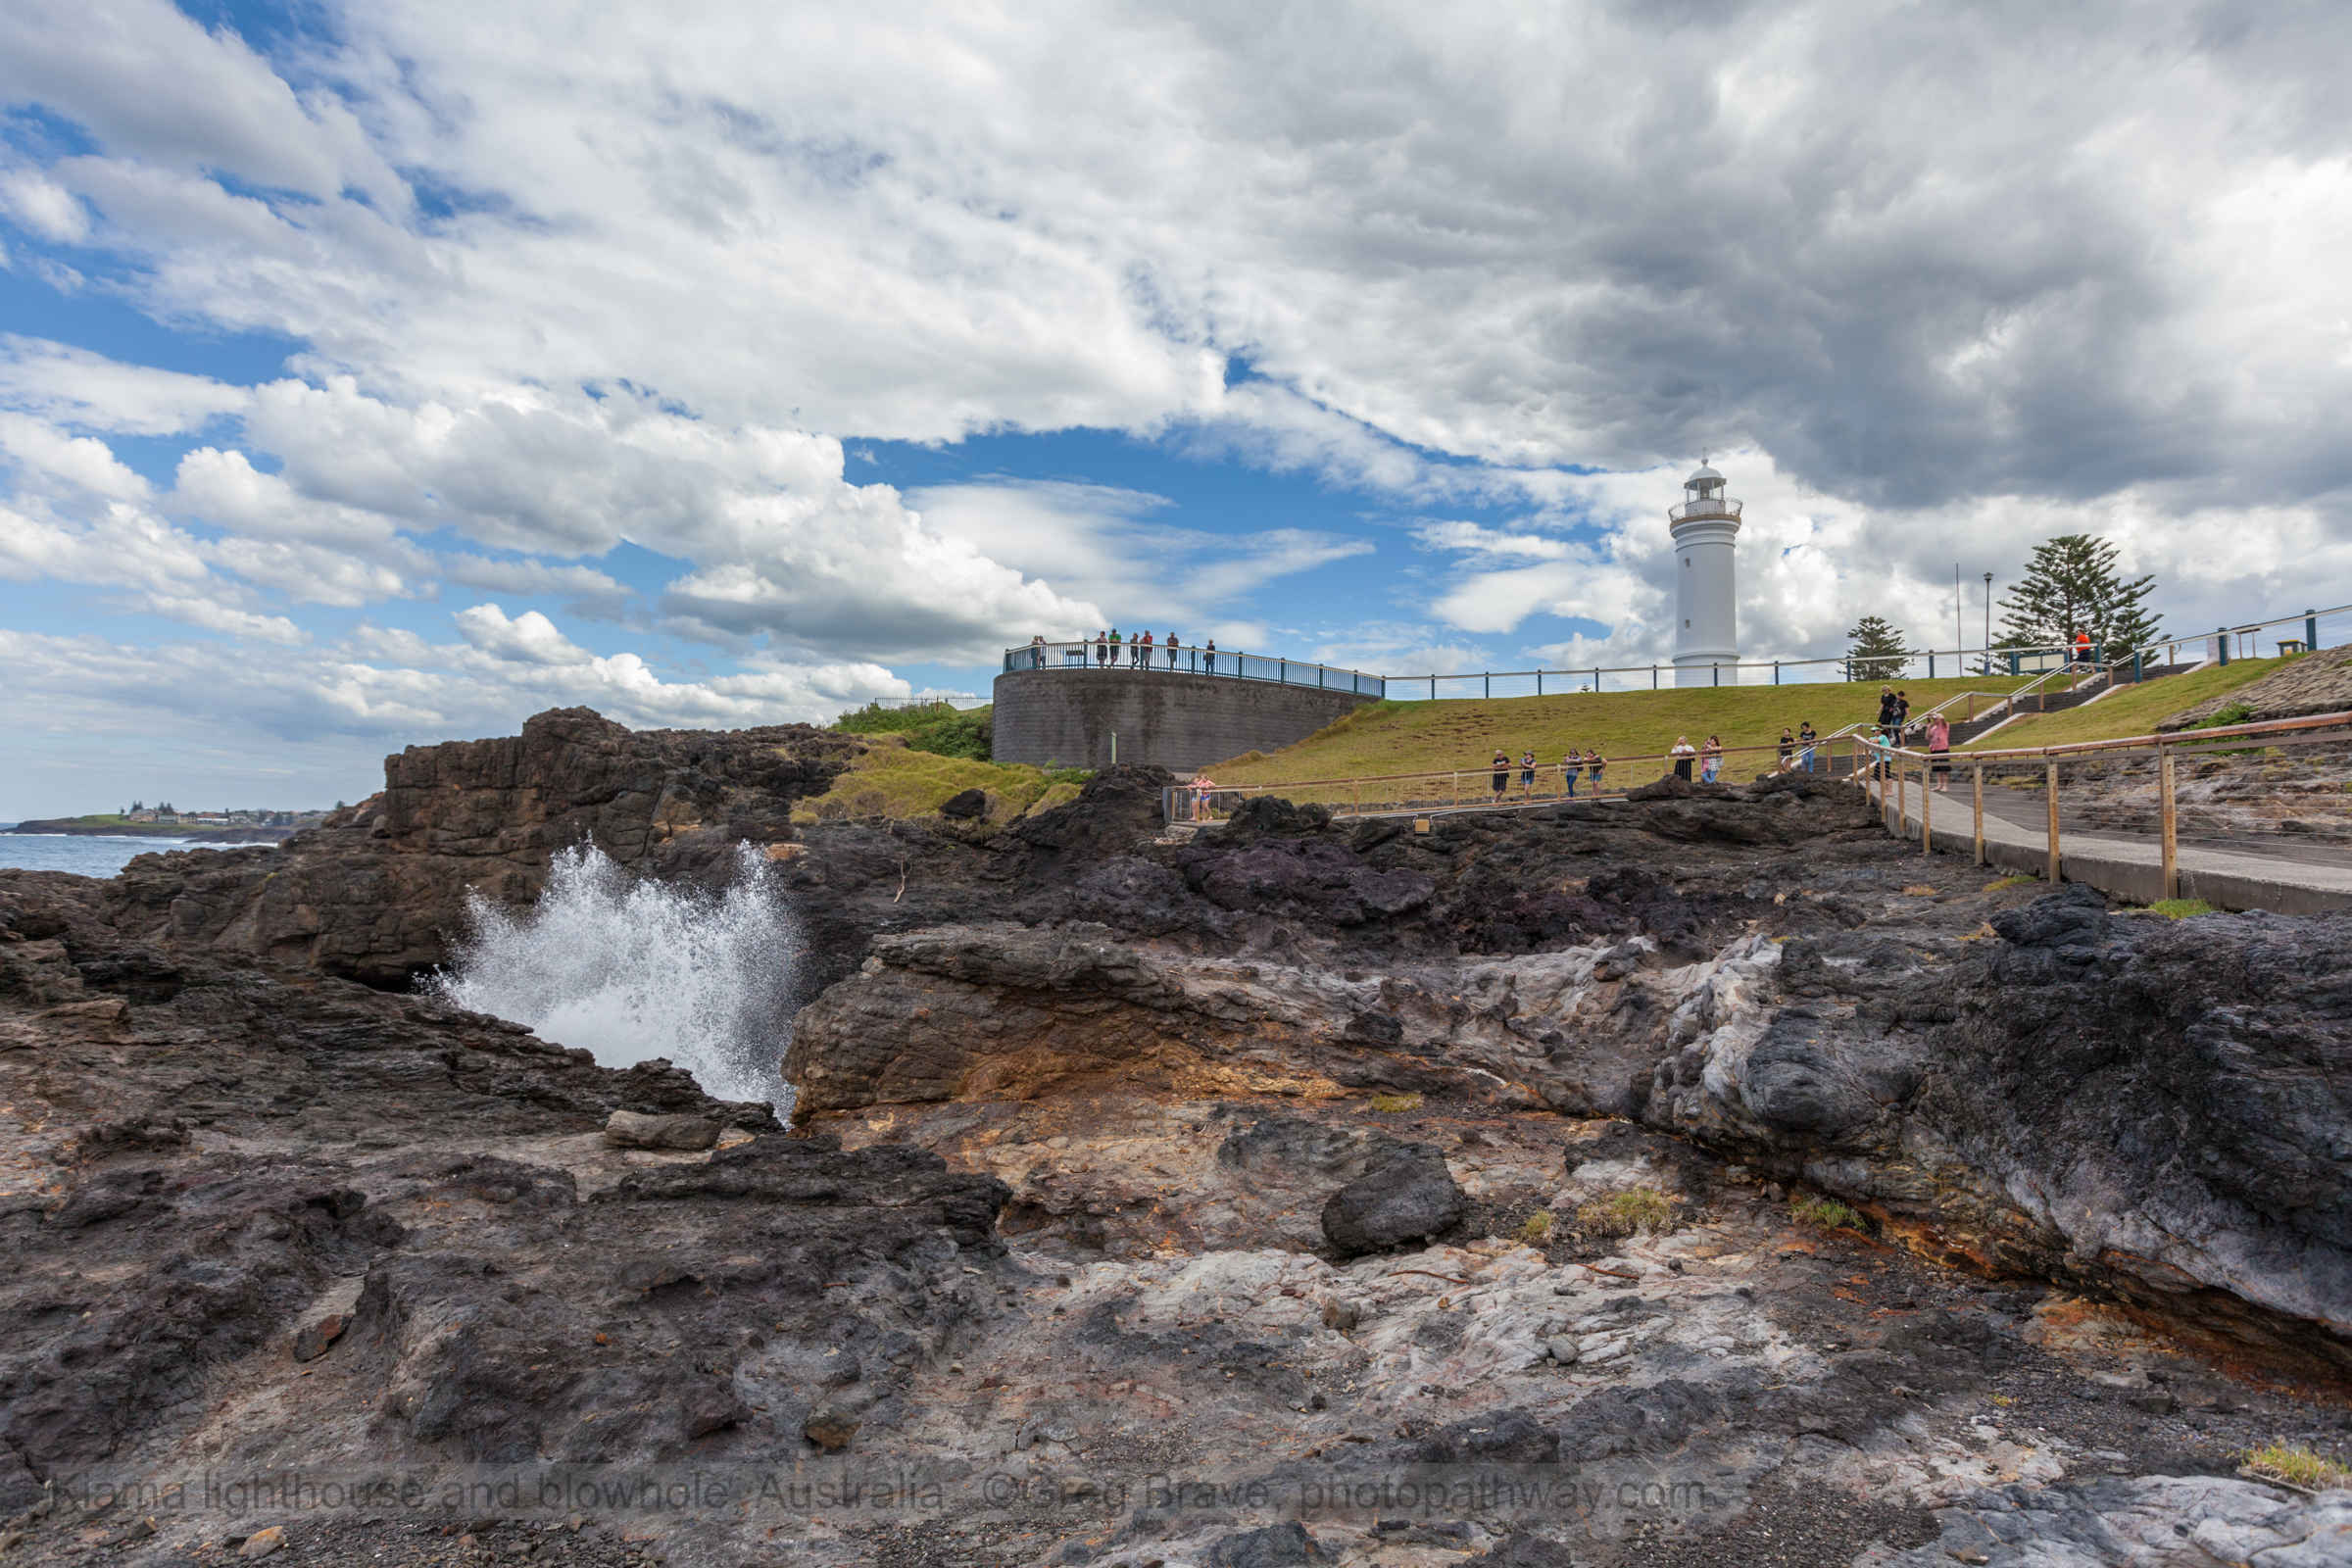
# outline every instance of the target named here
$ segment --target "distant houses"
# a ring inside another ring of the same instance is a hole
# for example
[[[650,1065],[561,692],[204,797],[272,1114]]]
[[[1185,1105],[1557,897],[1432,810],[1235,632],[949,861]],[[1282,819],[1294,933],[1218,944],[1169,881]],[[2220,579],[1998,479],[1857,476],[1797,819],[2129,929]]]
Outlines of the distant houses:
[[[226,808],[216,810],[180,811],[168,802],[152,807],[142,802],[135,802],[120,814],[125,821],[133,823],[202,827],[275,827],[292,829],[315,825],[328,813],[322,809],[303,810],[269,808]]]

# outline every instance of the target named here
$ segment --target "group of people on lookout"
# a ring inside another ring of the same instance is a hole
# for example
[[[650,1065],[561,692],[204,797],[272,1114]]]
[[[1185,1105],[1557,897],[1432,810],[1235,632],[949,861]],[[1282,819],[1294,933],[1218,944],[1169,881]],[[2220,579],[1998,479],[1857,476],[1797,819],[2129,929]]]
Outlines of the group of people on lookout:
[[[1218,652],[1213,637],[1196,648],[1187,650],[1172,630],[1159,639],[1151,631],[1125,636],[1116,628],[1098,630],[1091,642],[1094,665],[1099,668],[1152,669],[1155,651],[1164,655],[1166,667],[1174,670],[1184,659],[1186,668],[1216,674]],[[1042,634],[1033,636],[1029,658],[1032,668],[1046,668],[1049,644]],[[1075,646],[1072,662],[1083,664],[1088,641],[1082,638]]]

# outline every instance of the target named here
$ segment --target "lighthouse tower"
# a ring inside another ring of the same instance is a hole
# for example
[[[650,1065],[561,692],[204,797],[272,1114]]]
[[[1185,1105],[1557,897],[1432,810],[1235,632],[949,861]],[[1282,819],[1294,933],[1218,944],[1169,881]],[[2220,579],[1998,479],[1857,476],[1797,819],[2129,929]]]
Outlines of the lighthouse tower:
[[[1737,667],[1738,659],[1735,546],[1742,503],[1724,494],[1725,478],[1702,460],[1701,466],[1685,481],[1686,501],[1670,509],[1669,521],[1677,557],[1675,654],[1678,686],[1737,685]]]

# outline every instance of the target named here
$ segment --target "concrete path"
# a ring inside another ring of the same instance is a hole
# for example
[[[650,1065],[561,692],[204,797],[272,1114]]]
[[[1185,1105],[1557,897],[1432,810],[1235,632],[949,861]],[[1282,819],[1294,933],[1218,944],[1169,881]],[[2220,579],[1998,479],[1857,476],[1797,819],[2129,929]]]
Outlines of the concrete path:
[[[2352,854],[2331,846],[2268,845],[2239,848],[2181,842],[2177,857],[2180,897],[2201,899],[2219,908],[2305,913],[2352,907]],[[2106,832],[2071,831],[2063,822],[2063,801],[2060,840],[2061,876],[2144,905],[2163,899],[2161,848],[2157,839]],[[1988,789],[1984,827],[1987,863],[2013,871],[2047,874],[2046,819],[2035,797],[2029,821],[2024,800],[1996,801]],[[1974,855],[1973,804],[1965,775],[1960,775],[1949,794],[1935,795],[1930,808],[1931,836],[1936,851]],[[1900,791],[1909,840],[1920,839],[1923,787],[1912,781]],[[1895,791],[1887,789],[1885,815],[1891,832],[1896,822]]]

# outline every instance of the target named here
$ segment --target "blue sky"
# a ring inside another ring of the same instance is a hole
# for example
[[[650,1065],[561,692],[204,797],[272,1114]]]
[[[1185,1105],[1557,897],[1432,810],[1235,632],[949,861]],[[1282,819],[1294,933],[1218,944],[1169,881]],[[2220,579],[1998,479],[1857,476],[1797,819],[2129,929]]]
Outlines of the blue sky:
[[[1829,655],[1863,612],[1946,643],[1955,564],[1972,584],[2063,530],[2113,536],[2182,627],[2352,598],[2348,450],[2317,410],[2343,406],[2352,349],[2340,246],[2352,235],[2352,151],[2333,104],[2328,9],[2281,7],[2261,31],[2215,29],[2198,7],[2076,8],[2033,21],[1830,6],[1350,7],[1303,36],[1244,6],[1040,5],[1002,15],[921,6],[638,8],[528,1],[493,8],[26,0],[0,22],[0,719],[12,741],[0,820],[166,794],[183,803],[313,804],[367,794],[398,746],[508,731],[541,708],[585,703],[635,726],[819,720],[876,696],[984,691],[1002,646],[1119,624],[1396,673],[1649,662],[1668,654],[1666,507],[1702,447],[1746,501],[1739,615],[1750,658]]]

